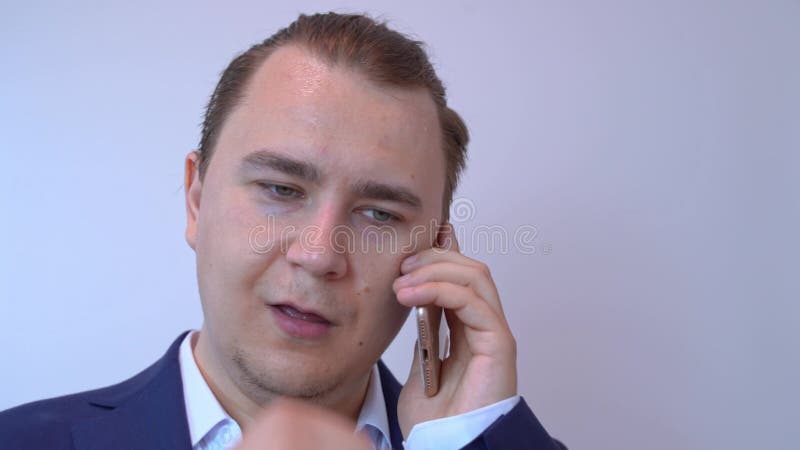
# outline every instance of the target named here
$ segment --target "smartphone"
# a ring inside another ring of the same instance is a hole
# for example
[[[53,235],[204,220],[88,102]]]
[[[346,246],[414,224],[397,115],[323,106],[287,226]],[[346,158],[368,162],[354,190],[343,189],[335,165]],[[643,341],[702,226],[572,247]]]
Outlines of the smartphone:
[[[439,381],[441,364],[439,344],[441,319],[442,315],[442,308],[437,306],[420,306],[416,308],[416,317],[418,332],[418,353],[421,370],[423,387],[425,395],[429,397],[435,396],[439,388]]]
[[[436,395],[439,389],[440,375],[442,360],[449,356],[449,331],[446,320],[442,324],[443,308],[436,306],[416,306],[416,318],[418,334],[418,355],[421,372],[423,389],[426,396],[431,397]],[[438,230],[434,246],[439,247],[443,245],[442,239],[444,230],[441,226]],[[442,347],[440,342],[445,342]]]

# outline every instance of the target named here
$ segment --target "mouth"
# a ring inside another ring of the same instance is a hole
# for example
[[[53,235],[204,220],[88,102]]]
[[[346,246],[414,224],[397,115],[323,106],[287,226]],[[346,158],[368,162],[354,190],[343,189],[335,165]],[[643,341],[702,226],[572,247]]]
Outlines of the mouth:
[[[324,316],[317,312],[310,310],[304,310],[291,303],[268,305],[280,329],[285,333],[295,338],[310,339],[315,339],[324,336],[334,324]]]

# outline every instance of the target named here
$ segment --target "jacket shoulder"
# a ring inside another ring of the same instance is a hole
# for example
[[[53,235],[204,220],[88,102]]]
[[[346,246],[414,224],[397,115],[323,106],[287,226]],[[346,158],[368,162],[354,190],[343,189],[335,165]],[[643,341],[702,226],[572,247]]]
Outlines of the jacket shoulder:
[[[176,343],[181,342],[182,334],[163,357],[131,378],[118,383],[101,388],[29,402],[0,412],[0,442],[4,448],[23,449],[73,449],[72,438],[72,426],[81,421],[102,416],[139,392],[156,378],[165,366],[170,363],[170,352],[174,353]]]
[[[0,441],[12,448],[29,449],[38,448],[71,449],[71,426],[79,419],[96,416],[100,407],[90,404],[87,400],[87,395],[94,391],[80,393],[40,400],[20,405],[0,412]]]

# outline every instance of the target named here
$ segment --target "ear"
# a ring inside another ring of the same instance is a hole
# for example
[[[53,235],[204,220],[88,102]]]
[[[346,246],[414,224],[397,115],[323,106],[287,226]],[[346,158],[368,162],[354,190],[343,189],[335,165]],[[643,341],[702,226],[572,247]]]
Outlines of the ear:
[[[185,233],[185,237],[188,244],[193,250],[196,250],[197,224],[199,217],[201,193],[202,189],[201,181],[199,175],[199,153],[196,151],[192,151],[187,154],[185,161],[184,187],[187,218],[187,225]]]

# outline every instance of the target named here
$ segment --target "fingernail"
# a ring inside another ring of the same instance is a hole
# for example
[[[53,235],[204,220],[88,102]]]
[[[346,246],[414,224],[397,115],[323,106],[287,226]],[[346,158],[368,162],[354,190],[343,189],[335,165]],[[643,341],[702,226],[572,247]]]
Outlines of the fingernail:
[[[410,274],[407,274],[397,278],[396,282],[396,286],[399,287],[404,287],[409,285],[411,277]]]
[[[406,297],[410,296],[413,292],[413,287],[404,287],[406,288],[399,289],[396,294],[398,298],[402,297]]]

